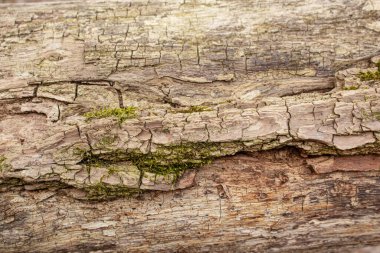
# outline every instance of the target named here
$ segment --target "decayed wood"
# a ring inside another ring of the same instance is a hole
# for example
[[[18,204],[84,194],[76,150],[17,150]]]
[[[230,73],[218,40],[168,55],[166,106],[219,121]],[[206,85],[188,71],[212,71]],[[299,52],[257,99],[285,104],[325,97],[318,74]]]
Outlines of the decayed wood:
[[[375,251],[380,243],[379,216],[380,125],[379,50],[380,1],[290,1],[221,1],[217,0],[173,1],[101,1],[23,5],[0,5],[0,199],[3,203],[0,224],[0,250],[7,252],[137,251],[212,251],[216,252],[279,251],[348,251],[369,246]]]

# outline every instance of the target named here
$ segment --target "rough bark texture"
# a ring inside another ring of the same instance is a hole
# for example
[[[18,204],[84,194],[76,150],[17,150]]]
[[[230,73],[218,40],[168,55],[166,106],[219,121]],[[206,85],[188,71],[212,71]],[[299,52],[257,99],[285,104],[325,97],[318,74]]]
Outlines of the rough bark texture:
[[[167,1],[138,1],[57,3],[30,5],[0,5],[0,202],[0,251],[9,252],[138,252],[155,251],[171,252],[324,251],[346,251],[375,252],[380,244],[380,68],[379,33],[380,1],[306,0],[228,1],[217,0]]]

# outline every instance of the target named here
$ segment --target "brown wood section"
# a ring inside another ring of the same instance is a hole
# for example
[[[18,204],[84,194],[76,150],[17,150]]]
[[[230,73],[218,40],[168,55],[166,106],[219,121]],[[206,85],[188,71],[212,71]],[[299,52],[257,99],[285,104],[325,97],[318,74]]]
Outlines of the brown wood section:
[[[27,191],[21,189],[3,192],[0,196],[1,201],[0,252],[7,252],[125,252],[284,252],[350,252],[365,246],[380,245],[380,171],[335,172],[322,174],[315,174],[307,163],[307,159],[300,156],[296,151],[287,149],[278,151],[243,154],[221,159],[199,170],[197,174],[195,184],[192,188],[165,193],[157,192],[142,194],[137,198],[98,202],[87,202],[74,199],[77,190],[70,188],[56,192],[48,189]]]

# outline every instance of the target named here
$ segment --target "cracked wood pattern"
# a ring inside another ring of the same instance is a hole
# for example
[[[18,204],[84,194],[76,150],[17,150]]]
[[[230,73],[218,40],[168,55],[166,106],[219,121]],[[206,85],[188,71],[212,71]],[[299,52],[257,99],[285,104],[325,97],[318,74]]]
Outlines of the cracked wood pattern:
[[[20,5],[0,5],[0,188],[4,205],[0,230],[0,249],[8,252],[25,251],[130,251],[278,251],[317,250],[321,247],[333,251],[340,247],[349,250],[359,246],[379,244],[378,190],[380,161],[380,88],[378,80],[362,81],[359,76],[361,72],[376,71],[379,60],[380,4],[378,0],[342,1],[288,0],[244,1],[201,0],[159,1],[101,1]],[[88,120],[86,113],[99,110],[136,107],[136,116],[121,122],[115,116]],[[84,202],[96,190],[106,202]],[[120,192],[134,195],[129,199],[107,200]],[[291,153],[287,147],[296,147],[302,155]],[[329,233],[332,227],[340,233],[333,238]],[[288,164],[282,157],[284,153],[290,158]],[[164,174],[155,168],[167,169]],[[169,228],[160,230],[164,223]],[[174,172],[177,167],[186,168]]]
[[[293,150],[282,151],[251,154],[242,154],[220,160],[199,170],[194,187],[185,190],[161,193],[156,192],[146,193],[135,199],[121,199],[104,202],[84,202],[73,199],[69,189],[61,190],[57,192],[50,189],[35,191],[25,191],[20,188],[2,193],[0,248],[3,252],[212,252],[333,252],[352,252],[365,245],[380,245],[380,186],[379,182],[380,171],[364,172],[335,172],[327,174],[316,174],[309,169],[306,164],[307,159],[301,157]]]

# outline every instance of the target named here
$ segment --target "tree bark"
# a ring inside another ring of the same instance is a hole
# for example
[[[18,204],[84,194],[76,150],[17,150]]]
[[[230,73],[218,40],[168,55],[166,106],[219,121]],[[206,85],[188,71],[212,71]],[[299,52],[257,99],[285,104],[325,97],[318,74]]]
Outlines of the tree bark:
[[[99,1],[13,5],[0,4],[0,201],[0,252],[270,252],[376,252],[380,246],[380,64],[379,31],[380,1],[251,0]]]

